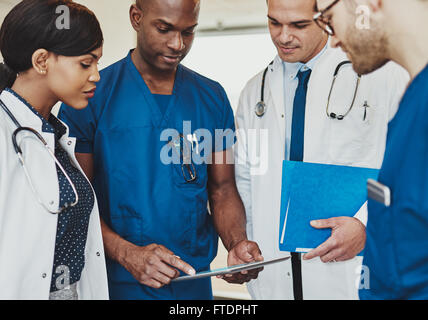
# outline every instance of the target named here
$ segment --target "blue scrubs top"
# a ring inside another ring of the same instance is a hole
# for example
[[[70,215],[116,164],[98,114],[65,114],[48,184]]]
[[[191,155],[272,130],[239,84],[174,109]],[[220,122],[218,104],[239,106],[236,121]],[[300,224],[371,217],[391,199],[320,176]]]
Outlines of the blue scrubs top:
[[[162,114],[163,115],[165,114],[167,110],[171,99],[171,95],[165,95],[157,94],[153,94],[153,98],[154,97],[158,107],[159,107]]]
[[[363,265],[368,268],[363,274],[363,278],[367,277],[369,289],[360,289],[359,294],[361,299],[428,299],[428,65],[414,80],[405,94],[395,117],[389,125],[385,159],[379,175],[379,182],[389,187],[391,191],[391,207],[386,207],[379,203],[369,199],[368,209],[367,241]]]
[[[207,209],[208,198],[207,185],[207,162],[193,161],[189,164],[196,175],[196,181],[187,182],[183,174],[190,167],[177,162],[173,155],[174,149],[168,141],[176,141],[177,135],[167,136],[171,129],[193,142],[190,147],[192,155],[208,159],[213,152],[223,151],[232,146],[234,139],[234,116],[227,96],[221,85],[179,65],[174,88],[168,107],[163,113],[132,61],[130,52],[126,58],[103,70],[95,95],[86,109],[76,110],[63,104],[58,116],[70,126],[70,135],[77,137],[76,153],[92,153],[94,157],[94,184],[102,218],[117,233],[126,240],[140,246],[156,243],[168,248],[199,271],[208,269],[217,252],[218,237]],[[160,289],[153,289],[138,283],[128,271],[119,264],[107,258],[107,267],[111,299],[212,299],[211,280],[207,279],[174,283]],[[165,164],[164,157],[172,156],[175,161]],[[225,139],[215,140],[217,130],[217,136]],[[206,129],[211,136],[201,129]]]

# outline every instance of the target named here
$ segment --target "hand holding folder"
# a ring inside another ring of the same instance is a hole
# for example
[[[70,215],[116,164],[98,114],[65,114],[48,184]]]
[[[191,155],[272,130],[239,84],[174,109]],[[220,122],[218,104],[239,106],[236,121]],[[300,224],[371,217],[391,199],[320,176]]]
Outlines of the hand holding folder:
[[[331,229],[331,236],[316,248],[303,256],[303,260],[310,260],[316,257],[320,257],[321,261],[326,262],[332,262],[345,261],[354,258],[356,255],[361,254],[365,244],[365,227],[358,219],[351,217],[338,217],[322,220],[311,221],[311,226],[317,229]]]
[[[317,247],[328,239],[331,234],[331,229],[315,229],[310,225],[311,221],[339,217],[353,217],[367,200],[367,179],[377,179],[378,170],[372,169],[298,162],[285,161],[283,169],[283,181],[282,186],[279,247],[281,251],[296,252],[307,252]]]

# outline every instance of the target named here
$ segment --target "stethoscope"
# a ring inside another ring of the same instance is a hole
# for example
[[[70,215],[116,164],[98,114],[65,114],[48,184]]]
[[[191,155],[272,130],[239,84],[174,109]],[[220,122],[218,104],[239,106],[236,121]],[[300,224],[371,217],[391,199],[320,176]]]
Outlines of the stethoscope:
[[[326,109],[327,117],[331,119],[343,120],[350,112],[354,106],[359,87],[361,78],[361,75],[357,75],[357,79],[353,97],[351,105],[348,110],[344,115],[337,115],[333,112],[329,112],[330,101],[334,86],[340,70],[343,66],[347,64],[351,64],[351,61],[343,61],[338,64],[336,68],[334,73],[332,82],[328,97]],[[267,106],[264,100],[265,87],[266,77],[268,71],[273,62],[264,70],[262,79],[261,92],[261,100],[256,104],[255,111],[256,116],[260,118],[264,116],[267,110]]]
[[[347,112],[343,115],[336,115],[336,114],[332,112],[331,114],[329,111],[330,101],[333,89],[340,70],[343,66],[347,64],[351,64],[351,61],[343,61],[336,67],[333,78],[328,98],[326,110],[327,117],[331,118],[332,119],[343,120],[351,111],[355,103],[355,102],[359,87],[361,78],[361,75],[358,74],[356,84],[352,101],[351,106],[349,107]]]
[[[26,127],[22,127],[15,117],[9,109],[3,102],[0,98],[0,105],[16,126],[17,128],[12,135],[12,141],[14,149],[23,168],[25,175],[33,193],[38,201],[46,210],[52,214],[59,214],[64,210],[68,208],[73,207],[77,204],[79,199],[77,191],[75,186],[72,182],[69,176],[64,169],[57,159],[45,140],[37,131],[31,128]],[[35,188],[24,161],[22,149],[20,147],[17,142],[17,135],[24,131],[28,132],[37,137],[37,138],[43,145],[62,172],[71,186],[73,191],[75,195],[75,201],[70,204],[66,203],[62,208],[60,207],[57,211],[52,211],[48,206],[44,204]]]
[[[255,113],[259,118],[263,117],[265,115],[267,108],[267,106],[264,100],[265,86],[267,71],[268,73],[269,68],[273,63],[272,61],[267,68],[266,66],[266,68],[263,73],[261,89],[261,100],[256,104]]]

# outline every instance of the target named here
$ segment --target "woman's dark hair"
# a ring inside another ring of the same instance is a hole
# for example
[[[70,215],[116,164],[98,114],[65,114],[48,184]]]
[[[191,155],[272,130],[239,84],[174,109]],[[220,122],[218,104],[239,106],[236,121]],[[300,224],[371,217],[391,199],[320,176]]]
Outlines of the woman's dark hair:
[[[79,56],[87,54],[103,45],[103,35],[98,21],[93,12],[85,7],[70,0],[23,0],[11,10],[4,20],[0,30],[0,50],[5,63],[0,64],[0,92],[7,87],[11,87],[15,81],[18,73],[26,71],[32,68],[32,54],[39,49],[44,49],[55,54],[65,56]]]

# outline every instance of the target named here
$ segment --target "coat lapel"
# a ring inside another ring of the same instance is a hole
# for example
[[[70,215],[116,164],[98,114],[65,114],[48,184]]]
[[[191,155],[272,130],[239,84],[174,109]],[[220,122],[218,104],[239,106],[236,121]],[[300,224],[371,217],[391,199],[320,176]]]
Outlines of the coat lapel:
[[[269,72],[268,70],[267,80],[269,84],[270,97],[271,97],[273,103],[273,107],[278,124],[280,129],[281,139],[280,141],[285,141],[285,119],[281,116],[285,113],[284,98],[284,82],[283,65],[281,60],[278,55],[274,61],[272,65],[269,66]],[[269,102],[266,104],[269,106]]]

